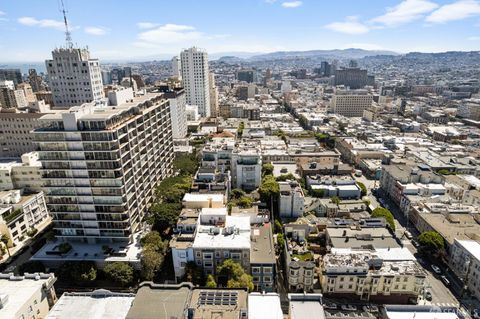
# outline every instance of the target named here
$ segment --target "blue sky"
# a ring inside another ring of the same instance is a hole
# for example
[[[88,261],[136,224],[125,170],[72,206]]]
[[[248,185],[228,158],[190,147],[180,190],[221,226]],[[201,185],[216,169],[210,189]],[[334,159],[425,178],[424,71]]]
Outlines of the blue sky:
[[[451,50],[480,50],[480,0],[279,0],[78,0],[65,0],[74,42],[81,46],[89,46],[93,56],[106,60],[119,59],[137,59],[145,57],[162,59],[178,53],[181,49],[195,45],[207,49],[208,53],[231,52],[269,52],[281,50],[300,50],[346,48],[382,49],[403,52],[415,51],[432,52]],[[0,0],[0,62],[42,61],[48,58],[52,49],[64,44],[62,15],[59,10],[59,0]]]

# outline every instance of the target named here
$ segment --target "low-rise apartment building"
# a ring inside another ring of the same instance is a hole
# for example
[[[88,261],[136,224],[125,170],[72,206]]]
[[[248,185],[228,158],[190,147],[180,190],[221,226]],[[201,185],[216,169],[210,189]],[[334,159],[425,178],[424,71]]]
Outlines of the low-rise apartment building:
[[[455,239],[450,251],[450,256],[449,265],[457,277],[462,281],[464,286],[468,289],[469,293],[478,299],[480,298],[480,244],[478,241],[470,240],[461,240]]]
[[[280,188],[279,197],[279,216],[282,218],[296,218],[302,216],[304,211],[304,204],[305,198],[301,186],[295,181],[287,181],[283,182],[278,182]]]
[[[321,284],[324,295],[387,303],[407,303],[416,300],[424,287],[426,275],[422,267],[415,261],[415,257],[410,253],[402,249],[395,249],[379,251],[340,249],[324,256],[322,265]]]

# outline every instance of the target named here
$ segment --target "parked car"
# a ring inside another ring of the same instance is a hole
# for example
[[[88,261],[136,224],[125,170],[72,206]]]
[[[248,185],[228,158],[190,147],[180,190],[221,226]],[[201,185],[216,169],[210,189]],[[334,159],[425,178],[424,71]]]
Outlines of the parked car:
[[[480,319],[480,313],[479,309],[474,309],[472,313],[472,317],[475,319]]]
[[[345,304],[341,306],[341,309],[345,311],[356,311],[357,309],[357,307],[353,305],[347,305],[349,304],[345,305]]]
[[[378,312],[379,309],[378,308],[376,305],[367,305],[362,307],[365,312],[374,313]]]
[[[412,234],[408,231],[405,231],[404,234],[407,239],[412,239],[413,238]]]
[[[433,300],[432,299],[432,295],[430,291],[426,291],[425,294],[425,299],[429,301]]]
[[[437,274],[441,274],[441,269],[437,266],[433,264],[432,263],[431,267],[433,271]],[[443,275],[442,277],[444,277]]]
[[[326,303],[324,306],[325,309],[335,310],[337,309],[337,305],[334,303]]]
[[[442,275],[441,278],[441,279],[444,283],[447,287],[448,286],[450,285],[450,281],[448,280],[446,276]]]
[[[419,241],[413,240],[411,241],[413,246],[418,248],[420,245],[418,242]]]

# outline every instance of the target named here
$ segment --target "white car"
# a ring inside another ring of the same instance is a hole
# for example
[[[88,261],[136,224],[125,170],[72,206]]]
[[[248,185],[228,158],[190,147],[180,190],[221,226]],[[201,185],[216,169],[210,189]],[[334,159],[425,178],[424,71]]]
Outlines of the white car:
[[[408,231],[404,231],[406,232],[404,234],[407,239],[412,239],[413,238],[412,234]]]
[[[433,264],[432,263],[431,267],[433,271],[437,274],[441,274],[441,269],[437,266]]]

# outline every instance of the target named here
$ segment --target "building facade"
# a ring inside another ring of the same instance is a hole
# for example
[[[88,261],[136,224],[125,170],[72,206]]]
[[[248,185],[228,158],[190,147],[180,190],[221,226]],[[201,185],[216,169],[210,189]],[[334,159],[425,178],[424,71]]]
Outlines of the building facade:
[[[42,163],[47,203],[53,218],[56,236],[63,240],[74,240],[86,242],[127,242],[132,240],[132,234],[139,230],[143,217],[150,204],[155,186],[163,179],[172,174],[173,144],[168,100],[161,94],[148,93],[116,106],[103,106],[93,103],[85,104],[79,107],[73,107],[68,111],[43,116],[42,121],[49,121],[50,125],[34,131],[35,139],[39,146],[39,158]]]
[[[197,105],[199,113],[202,117],[211,117],[209,78],[208,53],[193,46],[192,48],[182,51],[180,56],[181,70],[181,74],[186,94],[186,98],[187,104],[193,105]]]
[[[35,148],[32,131],[42,125],[39,118],[46,114],[38,113],[27,113],[13,112],[11,113],[0,113],[0,157],[19,157],[25,153],[34,151]]]
[[[373,99],[372,96],[367,93],[367,91],[361,90],[337,90],[334,95],[331,101],[331,105],[332,111],[336,114],[342,115],[348,117],[362,117],[365,109],[369,108],[372,104]]]
[[[280,191],[279,196],[279,216],[282,218],[295,218],[303,216],[304,208],[304,195],[302,189],[298,183],[293,181],[286,181],[284,182],[279,182]]]
[[[52,59],[46,61],[46,67],[48,74],[49,85],[53,95],[53,104],[57,107],[69,107],[98,100],[104,96],[102,78],[100,66],[98,59],[91,58],[88,49],[72,48],[57,48],[52,53]]]

